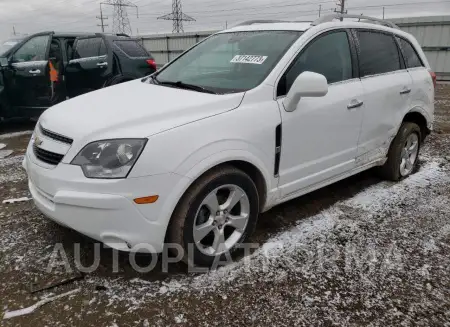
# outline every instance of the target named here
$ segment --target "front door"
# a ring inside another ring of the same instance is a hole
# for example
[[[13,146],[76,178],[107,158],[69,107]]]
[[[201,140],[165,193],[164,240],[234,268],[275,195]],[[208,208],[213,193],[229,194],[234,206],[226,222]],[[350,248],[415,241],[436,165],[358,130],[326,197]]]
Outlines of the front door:
[[[101,37],[88,37],[86,38],[80,38],[75,41],[73,53],[73,58],[70,60],[66,70],[66,83],[68,92],[71,97],[99,89],[103,87],[107,79],[111,77],[112,69],[112,59],[108,52],[105,42]]]
[[[362,84],[355,71],[354,58],[355,49],[350,43],[350,33],[344,30],[337,30],[320,35],[306,45],[288,69],[280,81],[278,87],[279,105],[281,109],[282,121],[282,140],[279,182],[282,197],[287,197],[303,189],[354,169],[357,152],[357,146],[363,114],[364,104],[364,94]],[[284,98],[298,75],[306,71],[310,71],[322,74],[327,78],[329,85],[329,91],[327,95],[321,98],[301,98],[295,111],[289,112],[285,111],[283,105]]]
[[[51,88],[49,76],[48,55],[49,45],[51,34],[44,34],[35,36],[28,40],[14,53],[10,59],[10,65],[4,74],[8,91],[10,104],[16,107],[28,109],[37,109],[36,113],[49,106],[51,97]]]

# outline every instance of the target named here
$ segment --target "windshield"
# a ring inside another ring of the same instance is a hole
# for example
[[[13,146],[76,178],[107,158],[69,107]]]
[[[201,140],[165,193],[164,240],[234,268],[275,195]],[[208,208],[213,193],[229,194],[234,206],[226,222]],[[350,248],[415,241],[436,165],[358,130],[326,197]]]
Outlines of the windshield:
[[[11,39],[4,41],[0,41],[0,56],[1,56],[8,50],[21,41],[20,39]]]
[[[252,31],[250,32],[241,32],[217,34],[212,36],[183,55],[155,76],[158,84],[186,85],[197,86],[216,93],[229,93],[246,91],[255,87],[263,81],[293,43],[303,33],[298,31]]]

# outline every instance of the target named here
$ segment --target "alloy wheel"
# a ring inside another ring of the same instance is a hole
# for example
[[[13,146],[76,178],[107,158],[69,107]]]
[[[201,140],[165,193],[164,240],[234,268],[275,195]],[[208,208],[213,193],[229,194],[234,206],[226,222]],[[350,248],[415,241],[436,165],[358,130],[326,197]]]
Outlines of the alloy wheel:
[[[210,256],[217,256],[229,251],[238,243],[246,229],[250,215],[250,204],[248,196],[243,189],[236,185],[223,185],[213,190],[205,197],[197,211],[193,229],[193,236],[195,244],[199,251]]]

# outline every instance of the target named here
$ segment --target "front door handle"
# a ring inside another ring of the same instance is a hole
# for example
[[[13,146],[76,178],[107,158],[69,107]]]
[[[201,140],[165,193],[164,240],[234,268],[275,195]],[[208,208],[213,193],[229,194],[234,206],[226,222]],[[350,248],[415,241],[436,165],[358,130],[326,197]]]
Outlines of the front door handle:
[[[364,103],[363,101],[360,101],[356,99],[355,99],[350,102],[350,103],[347,107],[349,110],[361,107]]]
[[[42,72],[38,69],[35,69],[34,71],[33,69],[28,72],[31,74],[39,74]]]
[[[95,64],[99,67],[104,67],[108,65],[108,63],[106,62],[102,62]]]
[[[407,87],[406,87],[399,93],[402,95],[411,93],[411,89]]]

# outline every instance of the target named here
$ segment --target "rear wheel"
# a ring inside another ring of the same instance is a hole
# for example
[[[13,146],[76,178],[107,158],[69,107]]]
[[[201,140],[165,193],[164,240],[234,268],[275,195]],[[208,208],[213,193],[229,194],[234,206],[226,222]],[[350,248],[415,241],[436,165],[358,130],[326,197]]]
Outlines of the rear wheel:
[[[258,194],[255,184],[247,174],[231,166],[225,166],[209,172],[200,178],[186,193],[180,201],[172,217],[168,232],[168,242],[180,244],[184,251],[183,261],[190,264],[205,266],[211,266],[216,259],[225,260],[227,255],[235,252],[254,230],[259,212],[259,201]]]
[[[412,173],[413,173],[417,165],[421,143],[421,131],[418,125],[410,122],[407,122],[402,124],[397,135],[392,142],[388,155],[388,159],[384,166],[380,170],[381,176],[389,180],[397,181],[407,177]]]

